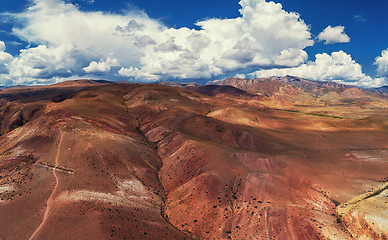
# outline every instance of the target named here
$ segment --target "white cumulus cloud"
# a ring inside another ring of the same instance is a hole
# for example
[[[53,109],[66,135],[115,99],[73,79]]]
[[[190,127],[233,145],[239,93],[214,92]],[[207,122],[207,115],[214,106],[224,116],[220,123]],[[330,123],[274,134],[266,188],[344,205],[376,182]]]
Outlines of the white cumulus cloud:
[[[5,43],[2,41],[0,41],[0,74],[5,74],[9,73],[9,63],[12,59],[12,55],[8,54],[10,53],[5,52],[6,48]]]
[[[384,77],[388,78],[388,49],[382,51],[381,56],[377,57],[374,64],[378,66],[377,71],[379,75]]]
[[[120,65],[117,59],[108,57],[105,61],[101,59],[100,62],[93,61],[86,67],[82,69],[87,73],[103,73],[110,72],[112,67],[116,67]]]
[[[316,55],[316,61],[306,62],[308,58],[305,48],[314,44],[309,26],[300,17],[298,13],[285,11],[281,4],[263,0],[240,0],[240,17],[225,19],[209,19],[197,22],[199,30],[187,28],[171,28],[139,11],[130,11],[120,14],[101,12],[83,11],[70,1],[58,0],[31,0],[31,6],[23,12],[11,16],[20,23],[14,27],[13,33],[28,42],[33,46],[22,50],[18,56],[12,56],[5,52],[5,45],[0,40],[0,73],[2,78],[14,84],[38,84],[55,82],[74,77],[90,77],[97,76],[112,80],[154,81],[165,79],[178,78],[184,79],[203,78],[208,79],[241,72],[247,73],[253,69],[269,69],[256,72],[252,75],[293,75],[320,80],[336,80],[358,85],[370,86],[384,81],[370,78],[363,73],[360,65],[343,51],[335,52],[330,55],[325,53]],[[318,40],[323,41],[327,44],[350,41],[342,26],[333,27],[329,26],[318,36]],[[387,75],[386,52],[375,60],[381,75]]]
[[[144,72],[135,67],[126,68],[122,67],[118,72],[120,75],[132,78],[133,79],[143,79],[149,81],[153,81],[158,80],[158,76],[147,73]]]
[[[314,80],[326,81],[330,80],[342,83],[356,85],[364,87],[376,87],[384,84],[384,79],[374,79],[369,76],[365,75],[362,71],[361,65],[354,61],[350,55],[342,51],[334,52],[330,55],[325,53],[321,54],[316,54],[316,60],[308,62],[297,67],[278,69],[277,68],[273,69],[257,71],[251,74],[251,76],[256,77],[281,76],[291,75]]]
[[[49,79],[56,77],[69,77],[76,74],[82,70],[82,66],[89,63],[88,55],[90,54],[72,44],[62,45],[56,47],[48,47],[45,45],[40,45],[37,47],[25,49],[21,50],[20,55],[11,62],[10,75],[15,78],[15,81],[19,81],[24,78]]]
[[[318,40],[321,41],[325,41],[325,44],[344,43],[350,42],[350,39],[348,35],[344,32],[345,28],[344,26],[339,26],[333,27],[329,26],[323,30],[318,36]]]
[[[185,28],[170,28],[138,11],[128,11],[123,14],[116,14],[100,12],[83,12],[75,5],[63,0],[32,0],[30,7],[21,13],[12,15],[21,24],[13,30],[16,35],[37,47],[23,49],[19,56],[15,56],[10,65],[10,77],[20,82],[31,78],[49,82],[59,77],[104,75],[108,78],[130,77],[139,81],[152,81],[167,78],[208,78],[239,70],[262,67],[293,67],[303,63],[308,58],[304,48],[313,45],[309,26],[301,19],[298,13],[284,11],[281,4],[261,0],[240,0],[240,17],[228,19],[209,19],[196,23],[201,30]]]

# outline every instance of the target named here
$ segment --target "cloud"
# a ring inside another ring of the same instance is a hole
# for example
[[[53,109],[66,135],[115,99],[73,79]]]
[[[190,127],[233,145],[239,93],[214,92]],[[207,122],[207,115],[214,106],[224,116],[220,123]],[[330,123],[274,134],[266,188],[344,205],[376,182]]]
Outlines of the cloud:
[[[361,15],[356,15],[352,18],[356,21],[359,22],[367,22],[367,20]]]
[[[305,51],[298,49],[290,48],[292,49],[287,49],[282,51],[280,55],[275,59],[275,64],[281,66],[287,66],[292,67],[297,66],[306,61],[308,57],[307,53]]]
[[[38,47],[21,50],[20,55],[11,62],[10,74],[14,79],[33,78],[39,79],[42,81],[56,77],[69,77],[82,71],[82,67],[89,63],[93,54],[89,52],[85,52],[74,45],[70,44],[66,45],[61,45],[57,47],[48,47],[44,45],[39,45]]]
[[[297,13],[283,11],[281,4],[276,4],[272,2],[247,0],[243,0],[239,2],[242,8],[240,9],[241,17],[233,19],[212,19],[196,23],[203,29],[203,33],[212,40],[210,45],[215,65],[223,70],[235,70],[256,67],[264,67],[279,66],[278,59],[284,50],[294,49],[298,52],[308,46],[313,45],[309,28],[300,17]],[[284,65],[283,61],[280,65]],[[293,67],[295,63],[291,63]]]
[[[137,64],[139,59],[138,52],[138,47],[134,45],[135,37],[141,37],[140,30],[134,25],[147,26],[149,31],[160,31],[158,28],[163,26],[156,21],[150,19],[143,13],[139,12],[122,15],[99,12],[82,12],[74,5],[58,0],[34,0],[34,4],[24,12],[13,16],[24,26],[13,29],[13,33],[31,43],[39,45],[46,45],[48,48],[66,45],[73,45],[84,52],[93,52],[101,55],[95,60],[104,59],[111,55],[120,60],[124,60],[130,64]],[[132,34],[122,35],[119,29],[121,26],[124,31],[131,29]]]
[[[5,43],[2,41],[0,41],[0,74],[8,74],[9,72],[9,63],[12,59],[12,55],[8,54],[10,53],[5,52],[6,48]]]
[[[377,71],[378,74],[383,77],[388,78],[388,49],[382,51],[381,56],[377,57],[374,64],[378,66]]]
[[[147,81],[153,81],[158,80],[158,76],[146,73],[135,67],[125,68],[123,67],[118,71],[119,75],[129,77],[133,79],[143,79]]]
[[[115,79],[137,81],[156,81],[164,79],[179,78],[183,79],[204,78],[208,79],[227,74],[235,74],[242,70],[245,74],[255,69],[269,69],[253,73],[252,76],[293,75],[319,80],[334,80],[362,86],[370,86],[383,83],[384,79],[373,79],[362,73],[361,66],[343,51],[335,52],[330,55],[325,53],[316,55],[316,61],[306,63],[308,56],[304,49],[314,44],[309,26],[301,19],[298,13],[284,11],[281,4],[262,0],[240,0],[240,17],[228,19],[209,19],[197,22],[199,30],[186,28],[169,28],[140,11],[130,11],[120,14],[100,12],[83,12],[76,5],[60,0],[32,0],[30,7],[21,13],[12,15],[19,23],[12,32],[35,47],[22,49],[18,56],[11,56],[5,52],[5,45],[0,40],[0,72],[2,78],[13,84],[46,84],[76,77],[86,77],[103,76],[107,79]],[[326,44],[350,41],[342,26],[333,27],[329,26],[317,37]],[[385,77],[387,70],[385,52],[380,59],[375,59],[379,70]]]
[[[291,75],[314,80],[327,81],[329,80],[347,84],[356,85],[364,87],[375,87],[383,85],[385,83],[384,79],[378,78],[379,79],[374,79],[364,74],[362,71],[361,65],[355,62],[350,55],[342,51],[337,52],[334,52],[330,55],[324,53],[315,55],[315,61],[312,61],[293,68],[273,69],[257,71],[249,75],[253,77],[284,76]]]
[[[155,45],[157,44],[155,40],[150,37],[146,35],[145,36],[137,37],[136,36],[136,40],[135,45],[139,47],[140,48],[146,47],[148,45]]]
[[[117,59],[108,57],[104,62],[104,60],[100,60],[100,62],[93,61],[86,67],[82,69],[87,73],[105,73],[110,72],[112,67],[115,67],[120,66],[120,65]]]
[[[350,42],[350,38],[349,37],[344,31],[345,27],[343,26],[339,26],[333,27],[329,26],[323,30],[318,36],[318,40],[321,41],[325,41],[325,44],[344,43]]]
[[[130,20],[128,24],[127,25],[122,27],[123,26],[117,26],[115,30],[123,33],[130,32],[138,30],[140,30],[144,29],[144,25],[139,23],[135,20]]]
[[[302,50],[306,47],[313,45],[309,28],[300,18],[298,14],[284,11],[281,4],[263,1],[240,1],[241,9],[240,8],[241,17],[232,19],[211,19],[195,23],[201,28],[199,31],[186,28],[175,29],[171,28],[164,30],[160,36],[153,35],[152,39],[166,39],[157,47],[147,48],[144,57],[140,60],[142,70],[156,75],[180,78],[209,78],[229,72],[258,67],[288,66],[295,66],[302,63],[306,58],[307,54]],[[287,51],[293,53],[287,55]]]
[[[181,51],[184,49],[180,46],[178,46],[175,44],[175,40],[174,37],[171,37],[168,41],[164,43],[159,45],[159,46],[154,48],[155,51],[158,52],[168,52]]]
[[[284,11],[281,4],[261,0],[240,0],[240,17],[228,19],[210,19],[197,22],[198,30],[186,28],[168,28],[158,21],[150,18],[142,11],[128,11],[122,14],[116,14],[101,12],[83,12],[76,5],[60,0],[32,0],[31,6],[22,13],[12,15],[19,23],[12,32],[35,47],[23,49],[19,56],[15,56],[10,64],[10,78],[19,79],[36,79],[40,81],[52,81],[53,77],[66,78],[72,76],[90,76],[103,74],[107,78],[130,77],[138,81],[160,80],[166,78],[210,78],[235,71],[264,67],[294,67],[306,61],[308,55],[303,49],[314,44],[309,27],[300,17],[298,13]]]
[[[246,75],[245,74],[241,74],[239,73],[235,75],[235,78],[240,78],[245,79],[246,77]]]
[[[0,41],[0,50],[1,52],[5,51],[6,47],[4,42],[2,41]]]

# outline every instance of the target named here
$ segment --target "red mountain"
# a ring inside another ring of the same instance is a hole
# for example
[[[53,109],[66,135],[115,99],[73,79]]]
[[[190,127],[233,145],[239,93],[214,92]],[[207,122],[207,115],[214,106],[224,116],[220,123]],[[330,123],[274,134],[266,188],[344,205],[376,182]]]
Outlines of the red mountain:
[[[50,86],[6,89],[0,92],[0,238],[5,239],[327,239],[388,239],[387,193],[388,123],[385,98],[362,91],[339,87],[340,91],[330,90],[339,100],[325,106],[320,94],[309,106],[311,93],[305,86],[297,86],[270,78],[259,83],[261,87],[242,81],[238,85],[252,86],[248,90],[226,86],[190,86],[193,90],[162,85],[100,82],[88,80],[72,81]],[[358,103],[365,100],[367,108],[361,110]],[[371,101],[381,104],[372,106]]]

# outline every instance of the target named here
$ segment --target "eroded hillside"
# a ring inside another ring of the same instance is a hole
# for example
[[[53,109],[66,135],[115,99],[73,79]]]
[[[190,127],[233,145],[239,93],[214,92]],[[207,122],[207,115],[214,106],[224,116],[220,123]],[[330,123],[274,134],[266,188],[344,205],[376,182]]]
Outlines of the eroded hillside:
[[[388,155],[386,102],[375,99],[382,107],[371,107],[359,114],[352,104],[330,105],[325,113],[323,104],[319,113],[306,111],[307,105],[301,106],[289,100],[281,108],[272,105],[277,98],[257,92],[246,92],[232,87],[218,86],[192,87],[197,91],[162,85],[85,81],[68,82],[47,87],[7,89],[1,92],[0,185],[0,237],[4,239],[321,239],[356,239],[360,238],[387,239],[386,218],[387,200]],[[352,98],[358,91],[347,93],[346,98]],[[288,90],[295,87],[283,82]],[[333,109],[343,112],[333,113]]]

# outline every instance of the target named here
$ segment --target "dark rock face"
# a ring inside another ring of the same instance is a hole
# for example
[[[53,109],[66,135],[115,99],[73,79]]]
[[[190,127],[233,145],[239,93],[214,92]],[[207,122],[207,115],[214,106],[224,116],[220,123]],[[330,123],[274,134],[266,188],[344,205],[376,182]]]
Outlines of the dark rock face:
[[[136,84],[86,80],[69,82],[45,87],[6,89],[0,93],[0,121],[2,133],[0,142],[0,238],[9,239],[277,239],[342,239],[386,237],[388,230],[384,227],[385,211],[370,211],[371,206],[386,209],[385,201],[387,173],[387,151],[388,121],[385,110],[387,105],[382,96],[337,85],[319,83],[291,77],[281,79],[263,79],[255,80],[227,79],[221,84],[233,86],[188,86],[188,89],[156,84]],[[327,96],[336,96],[340,99],[324,106],[319,98],[331,91]],[[365,196],[360,194],[373,188],[374,192]],[[357,109],[363,101],[364,110]],[[345,104],[344,98],[353,100]]]

